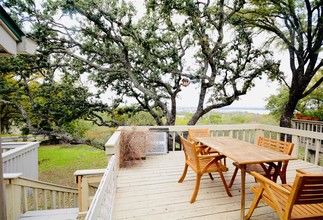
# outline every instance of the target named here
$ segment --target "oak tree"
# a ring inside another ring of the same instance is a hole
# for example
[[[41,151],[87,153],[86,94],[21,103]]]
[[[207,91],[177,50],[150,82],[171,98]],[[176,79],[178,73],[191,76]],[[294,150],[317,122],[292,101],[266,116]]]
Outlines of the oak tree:
[[[323,62],[321,54],[323,39],[323,0],[291,0],[287,1],[279,0],[251,0],[248,8],[240,13],[242,17],[251,27],[256,27],[270,34],[269,42],[278,42],[282,47],[288,51],[289,59],[289,64],[292,75],[290,83],[286,80],[287,76],[280,77],[280,79],[288,88],[289,92],[288,100],[282,112],[280,119],[280,126],[285,127],[290,127],[293,114],[298,102],[319,87],[323,80],[322,75],[314,84],[310,85],[312,78],[317,74],[319,70],[322,70]]]

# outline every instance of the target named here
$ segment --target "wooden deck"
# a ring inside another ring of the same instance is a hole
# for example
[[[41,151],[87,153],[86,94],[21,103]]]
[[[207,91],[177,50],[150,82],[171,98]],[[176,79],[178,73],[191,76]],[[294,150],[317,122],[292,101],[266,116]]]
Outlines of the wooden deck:
[[[218,174],[213,174],[215,178],[213,182],[206,174],[202,178],[199,192],[196,202],[192,204],[189,203],[195,184],[195,179],[194,172],[189,170],[183,183],[177,182],[182,173],[184,165],[184,156],[183,152],[170,152],[168,155],[151,156],[130,168],[121,168],[118,178],[117,193],[115,203],[113,219],[138,219],[142,220],[147,219],[151,220],[166,219],[240,219],[240,178],[239,173],[231,190],[233,197],[228,197],[223,186]],[[287,182],[292,183],[295,177],[296,169],[303,169],[309,172],[319,172],[323,173],[323,168],[303,161],[298,160],[289,162],[287,177]],[[270,208],[261,203],[259,208],[256,209],[252,217],[253,220],[273,219],[279,219],[275,212]],[[246,175],[246,207],[250,206],[253,196],[249,188],[253,184],[255,184],[254,180],[250,175]],[[230,181],[234,168],[231,161],[227,159],[227,165],[230,169],[225,175],[227,182]]]

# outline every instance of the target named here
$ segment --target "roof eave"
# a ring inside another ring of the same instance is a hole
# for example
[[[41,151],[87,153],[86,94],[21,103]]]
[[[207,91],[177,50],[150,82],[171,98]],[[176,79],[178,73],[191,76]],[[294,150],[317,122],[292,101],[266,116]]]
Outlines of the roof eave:
[[[23,36],[25,36],[25,35],[13,20],[1,6],[0,7],[0,18],[6,25],[19,41],[21,41]]]

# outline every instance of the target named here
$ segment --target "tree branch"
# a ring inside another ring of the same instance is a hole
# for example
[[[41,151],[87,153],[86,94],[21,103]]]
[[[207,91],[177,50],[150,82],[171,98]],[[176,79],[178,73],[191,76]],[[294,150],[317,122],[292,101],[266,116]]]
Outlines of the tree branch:
[[[312,87],[302,94],[302,98],[306,97],[308,95],[321,85],[321,84],[323,81],[323,77],[321,77]]]

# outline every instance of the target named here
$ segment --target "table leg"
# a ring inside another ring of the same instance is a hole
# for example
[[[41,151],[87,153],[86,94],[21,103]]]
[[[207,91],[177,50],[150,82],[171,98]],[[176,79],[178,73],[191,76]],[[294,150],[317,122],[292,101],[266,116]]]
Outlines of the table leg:
[[[246,165],[240,165],[241,169],[241,210],[240,219],[243,220],[245,216],[245,186],[246,170]]]
[[[279,163],[278,161],[277,167],[276,165],[273,177],[273,181],[276,182],[277,182],[277,179],[281,171],[282,164],[281,160]]]

